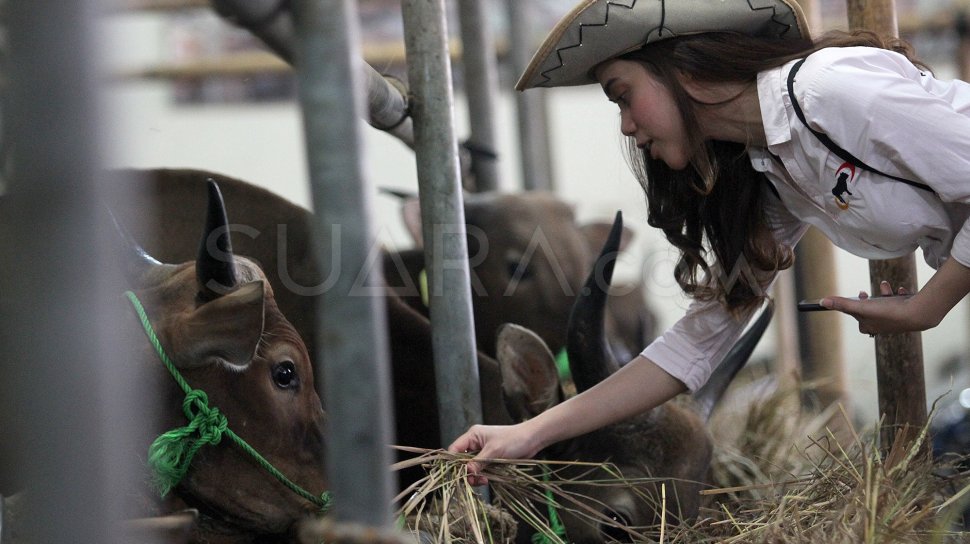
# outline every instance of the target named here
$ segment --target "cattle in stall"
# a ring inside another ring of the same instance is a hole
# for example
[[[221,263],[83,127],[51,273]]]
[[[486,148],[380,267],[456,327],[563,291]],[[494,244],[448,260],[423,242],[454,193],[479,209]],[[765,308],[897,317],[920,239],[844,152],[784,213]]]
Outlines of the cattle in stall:
[[[174,235],[184,210],[194,207],[192,192],[207,176],[219,180],[236,219],[230,230],[243,234],[237,247],[260,260],[274,289],[279,307],[298,319],[296,326],[312,335],[313,297],[289,289],[288,285],[303,288],[321,285],[316,273],[294,260],[309,258],[311,248],[301,232],[309,237],[309,217],[299,208],[263,190],[229,178],[199,171],[142,171],[142,183],[150,188],[147,201],[121,213],[130,217],[140,216],[151,208],[151,199],[157,199],[156,214],[173,222],[162,237],[146,238],[146,249],[175,258],[186,251],[184,241]],[[704,412],[670,403],[648,414],[556,446],[545,453],[551,456],[599,462],[611,460],[630,476],[642,475],[643,467],[649,467],[651,474],[684,482],[671,482],[669,496],[679,498],[679,514],[686,517],[697,511],[696,492],[709,467],[711,444],[704,425]],[[431,328],[426,316],[388,291],[386,296],[398,444],[429,448],[443,447],[438,430],[438,406],[433,393],[436,389],[431,347]],[[507,328],[499,350],[500,362],[480,351],[478,361],[485,424],[510,423],[534,413],[540,398],[561,398],[561,387],[550,368],[552,356],[543,340],[520,326]],[[570,327],[563,342],[570,345],[570,366],[581,388],[590,387],[590,375],[603,376],[616,366],[603,339],[607,284],[598,282],[585,286],[591,295],[575,298]],[[698,406],[712,407],[737,369],[743,365],[751,351],[738,350],[718,368],[712,383],[719,384],[707,390]],[[656,510],[630,508],[628,498],[598,496],[594,485],[588,491],[610,507],[608,514],[618,514],[631,523],[647,523]],[[514,387],[514,374],[526,377],[546,376],[549,381],[531,385],[530,390],[556,393],[551,397],[528,397]],[[604,539],[602,529],[570,518],[570,532],[598,542]],[[623,227],[619,225],[602,254],[615,257]],[[763,329],[754,329],[737,345],[749,347],[757,342]],[[599,274],[612,267],[593,266],[590,258],[582,274],[591,268]],[[401,483],[413,481],[417,474],[406,474]],[[522,357],[521,353],[542,353],[543,357]],[[587,292],[580,282],[575,292]],[[296,248],[295,240],[308,245]],[[543,366],[527,367],[526,362]]]
[[[130,318],[126,344],[159,395],[144,402],[150,423],[131,445],[143,458],[153,442],[177,451],[180,443],[163,440],[168,431],[200,424],[199,434],[219,439],[210,444],[195,436],[199,447],[192,458],[187,452],[171,461],[192,460],[183,476],[160,480],[161,489],[171,488],[159,502],[147,488],[140,493],[142,501],[130,501],[132,517],[178,512],[189,508],[198,512],[191,539],[196,542],[288,542],[298,522],[318,512],[323,501],[312,501],[306,493],[315,497],[328,488],[324,467],[324,412],[315,388],[310,358],[300,335],[278,308],[272,288],[263,271],[253,261],[233,254],[223,204],[217,185],[210,182],[207,218],[196,260],[177,264],[162,264],[136,245],[129,246],[126,267],[131,289],[124,303]],[[232,431],[306,494],[300,495],[261,465],[230,436]],[[188,395],[173,376],[178,373],[194,392]],[[188,411],[207,416],[206,423],[198,419],[187,423]],[[131,523],[131,528],[157,527],[157,523]],[[215,410],[224,415],[229,431],[223,428]],[[167,449],[153,450],[163,460]],[[151,342],[149,330],[156,335],[158,347]],[[168,358],[174,371],[164,363],[162,353]],[[206,404],[196,391],[205,392]]]
[[[496,332],[501,324],[510,320],[534,330],[554,349],[564,347],[566,321],[575,295],[602,242],[602,230],[577,223],[572,207],[548,192],[514,194],[470,194],[464,204],[470,251],[476,342],[480,351],[494,357]],[[313,354],[316,295],[324,294],[329,270],[319,270],[310,241],[313,213],[263,188],[217,173],[186,169],[125,170],[125,174],[140,180],[141,195],[119,210],[149,252],[163,260],[185,259],[184,229],[204,207],[195,187],[209,177],[217,181],[234,212],[233,234],[238,253],[254,258],[263,268],[273,286],[282,312],[291,318]],[[614,347],[623,358],[634,355],[654,337],[655,319],[645,301],[641,285],[613,289],[623,294],[611,297],[608,325]],[[383,275],[395,294],[427,316],[420,292],[420,273],[424,268],[421,248],[385,254]],[[405,223],[412,235],[420,237],[411,212],[407,212]]]
[[[577,511],[561,510],[560,516],[570,542],[630,541],[630,535],[615,523],[631,527],[654,527],[660,521],[661,483],[666,485],[667,522],[695,517],[700,504],[699,492],[708,480],[713,446],[706,422],[733,378],[746,362],[770,321],[771,309],[770,303],[720,364],[706,386],[697,391],[691,399],[668,402],[650,411],[581,436],[555,444],[540,453],[542,457],[584,463],[557,467],[557,476],[575,481],[569,491],[589,498],[589,504],[598,505],[601,518],[577,515]],[[503,384],[502,389],[511,418],[520,421],[531,418],[561,402],[565,397],[552,354],[542,339],[525,328],[507,323],[499,332],[498,355]],[[590,274],[570,316],[567,347],[572,376],[578,392],[589,389],[619,368],[605,339],[603,323],[608,290],[619,238],[619,230],[616,225],[607,240],[596,266]],[[616,478],[617,473],[636,483],[630,487],[602,485]],[[529,535],[520,526],[520,542],[529,542]],[[613,469],[590,468],[605,463]]]

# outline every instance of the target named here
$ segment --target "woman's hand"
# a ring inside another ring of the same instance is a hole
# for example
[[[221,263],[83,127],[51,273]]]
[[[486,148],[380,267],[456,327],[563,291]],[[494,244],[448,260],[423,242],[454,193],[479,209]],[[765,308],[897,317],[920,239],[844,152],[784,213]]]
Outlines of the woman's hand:
[[[909,296],[908,290],[900,286],[894,294],[891,284],[883,280],[880,284],[880,296],[870,298],[867,292],[861,291],[857,299],[833,296],[824,298],[820,303],[823,307],[843,312],[858,320],[860,332],[872,336],[876,334],[921,331],[939,324],[929,317],[927,312],[920,309],[920,300]]]
[[[845,313],[855,318],[859,323],[859,331],[868,334],[893,333],[923,331],[938,325],[952,308],[970,292],[970,269],[953,258],[949,258],[929,280],[919,292],[909,297],[893,296],[892,286],[886,281],[881,282],[880,289],[882,296],[869,299],[865,292],[860,293],[860,300],[838,297],[826,297],[821,302],[821,306]],[[904,290],[897,290],[897,294],[909,294]]]
[[[487,483],[487,479],[482,474],[487,459],[522,459],[534,457],[542,447],[535,443],[535,433],[528,428],[527,421],[516,425],[504,426],[496,426],[474,425],[465,433],[456,439],[447,449],[453,452],[478,452],[474,460],[468,464],[469,483],[473,485],[483,485]]]

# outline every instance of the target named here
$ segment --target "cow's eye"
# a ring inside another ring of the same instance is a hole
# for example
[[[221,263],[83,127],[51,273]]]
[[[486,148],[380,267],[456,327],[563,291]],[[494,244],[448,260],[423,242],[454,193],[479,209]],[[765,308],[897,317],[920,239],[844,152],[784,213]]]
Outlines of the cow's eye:
[[[291,389],[299,386],[299,378],[293,361],[286,360],[275,365],[272,370],[272,377],[276,386],[283,389]]]
[[[605,523],[601,524],[601,532],[607,541],[629,542],[631,538],[629,533],[620,527],[630,526],[629,518],[623,514],[612,510],[607,510],[602,513],[609,518],[613,523]]]
[[[521,281],[532,279],[533,273],[528,264],[517,259],[507,259],[506,262],[507,274],[509,278]]]

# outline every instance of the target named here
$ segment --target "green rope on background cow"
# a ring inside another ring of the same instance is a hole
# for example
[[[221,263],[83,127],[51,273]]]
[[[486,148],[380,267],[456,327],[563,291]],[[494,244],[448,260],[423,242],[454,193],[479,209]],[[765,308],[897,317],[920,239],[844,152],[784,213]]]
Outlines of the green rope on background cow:
[[[557,505],[551,491],[547,486],[544,493],[547,507],[550,531],[555,535],[556,539],[554,539],[545,533],[539,532],[532,535],[531,540],[532,544],[559,544],[567,542],[565,528],[560,519],[556,510]],[[549,483],[549,470],[546,465],[542,465],[542,479],[544,483]]]
[[[310,493],[291,481],[241,438],[228,428],[228,421],[217,408],[208,406],[208,399],[205,391],[192,389],[164,351],[141,303],[133,292],[127,290],[125,294],[133,306],[153,347],[161,360],[185,394],[183,410],[189,421],[188,425],[164,433],[153,442],[149,449],[149,463],[154,472],[154,484],[164,498],[184,477],[196,452],[206,444],[217,445],[224,434],[254,459],[257,463],[292,491],[314,504],[324,513],[328,510],[332,500],[330,492],[326,491],[317,496]]]
[[[555,363],[560,381],[568,381],[572,379],[571,374],[571,370],[569,364],[568,352],[564,346],[557,354],[555,357]]]

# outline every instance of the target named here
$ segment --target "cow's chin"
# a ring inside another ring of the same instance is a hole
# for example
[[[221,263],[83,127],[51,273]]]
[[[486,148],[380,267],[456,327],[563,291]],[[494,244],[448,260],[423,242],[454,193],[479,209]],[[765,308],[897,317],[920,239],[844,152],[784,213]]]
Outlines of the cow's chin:
[[[220,534],[234,534],[252,536],[282,535],[290,533],[296,523],[312,515],[313,507],[308,501],[303,501],[295,496],[282,496],[269,489],[258,492],[239,488],[234,492],[226,493],[226,485],[232,488],[233,482],[224,480],[215,482],[210,486],[204,485],[197,487],[186,486],[180,489],[180,498],[190,507],[198,509],[200,514],[199,526],[202,531]],[[272,486],[272,482],[268,482],[267,487]]]

